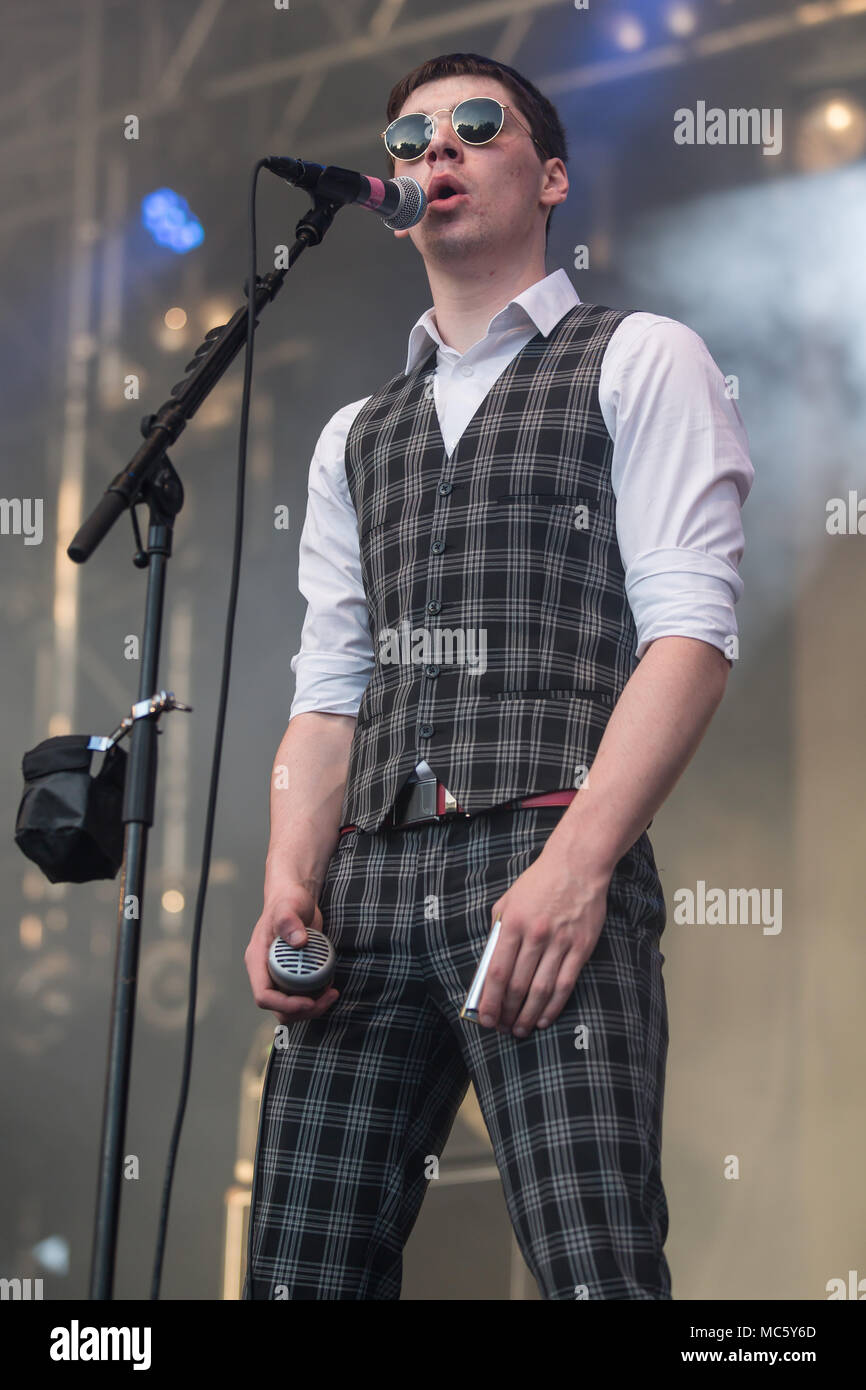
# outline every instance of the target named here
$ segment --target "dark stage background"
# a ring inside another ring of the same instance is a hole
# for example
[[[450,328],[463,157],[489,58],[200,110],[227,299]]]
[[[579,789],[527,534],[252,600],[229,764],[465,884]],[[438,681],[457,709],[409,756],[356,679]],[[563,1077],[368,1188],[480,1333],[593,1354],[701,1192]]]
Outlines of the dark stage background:
[[[454,50],[482,52],[519,68],[556,102],[569,135],[571,194],[553,221],[547,267],[565,266],[584,300],[672,315],[700,333],[739,397],[758,478],[746,508],[739,654],[725,700],[697,757],[652,829],[670,916],[663,941],[671,1022],[663,1163],[672,1219],[668,1248],[677,1299],[826,1299],[828,1280],[866,1273],[861,1001],[866,980],[862,947],[864,535],[828,533],[827,502],[863,488],[866,195],[866,1],[663,0],[470,0],[294,0],[283,10],[268,0],[46,0],[38,6],[5,2],[0,107],[3,498],[44,499],[42,538],[0,534],[3,697],[0,780],[7,832],[0,842],[5,928],[2,934],[0,1276],[43,1278],[46,1298],[84,1297],[87,1285],[113,954],[116,883],[52,888],[12,842],[22,752],[52,733],[108,733],[136,696],[138,676],[126,639],[141,632],[144,584],[125,517],[86,567],[72,566],[64,551],[80,520],[137,446],[139,417],[162,403],[203,334],[238,307],[247,264],[246,199],[252,161],[273,152],[385,173],[379,133],[390,86],[421,59]],[[371,392],[403,365],[409,328],[430,300],[420,257],[356,208],[343,211],[320,248],[307,252],[257,331],[243,576],[206,931],[194,1076],[176,1182],[162,1295],[172,1299],[237,1297],[258,1081],[273,1021],[253,1006],[241,957],[261,904],[270,765],[287,721],[304,607],[295,582],[309,462],[319,431],[336,408]],[[229,566],[241,367],[238,362],[172,452],[187,489],[170,570],[161,681],[195,709],[163,720],[158,811],[151,839],[127,1150],[141,1175],[124,1183],[118,1297],[146,1297],[166,1147],[178,1089],[188,950],[204,816]],[[512,1238],[488,1138],[470,1092],[406,1253],[405,1299],[537,1298]],[[783,890],[783,927],[678,925],[672,895],[697,884]],[[782,146],[676,144],[673,113],[698,105],[782,112]],[[155,244],[141,223],[142,198],[165,186],[183,195],[204,229],[204,241],[183,255]],[[306,197],[263,175],[259,203],[260,256],[290,239]],[[289,529],[274,528],[278,506],[289,507]],[[169,310],[184,310],[185,327],[166,326]]]

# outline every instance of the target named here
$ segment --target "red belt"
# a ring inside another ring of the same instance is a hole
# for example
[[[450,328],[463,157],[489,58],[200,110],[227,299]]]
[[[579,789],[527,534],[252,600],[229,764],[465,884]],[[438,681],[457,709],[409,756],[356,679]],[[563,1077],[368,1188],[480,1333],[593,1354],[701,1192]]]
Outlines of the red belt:
[[[436,781],[435,786],[435,812],[432,808],[433,785],[432,781],[411,784],[401,792],[394,807],[383,823],[383,828],[426,822],[438,821],[450,815],[461,815],[467,818],[473,813],[464,812],[453,797],[449,796],[443,783]],[[530,808],[538,806],[568,805],[576,794],[576,789],[566,789],[531,796],[503,803],[487,809],[492,811]],[[341,834],[356,830],[356,825],[347,825],[340,828]],[[423,811],[421,803],[426,799],[430,804],[430,808]],[[421,814],[411,814],[417,810],[421,810]]]

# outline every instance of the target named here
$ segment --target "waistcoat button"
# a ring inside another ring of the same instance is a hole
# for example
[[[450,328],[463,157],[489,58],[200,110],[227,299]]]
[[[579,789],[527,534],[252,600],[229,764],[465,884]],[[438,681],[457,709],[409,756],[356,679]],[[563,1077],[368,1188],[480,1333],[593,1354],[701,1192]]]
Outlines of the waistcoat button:
[[[435,615],[441,611],[442,605],[439,600],[430,600],[426,606],[426,611],[428,614]]]
[[[419,731],[419,735],[424,738],[431,737],[435,731],[434,725],[427,723],[420,725]]]
[[[445,549],[445,542],[441,540],[435,540],[431,546],[431,552],[435,554],[441,554]]]

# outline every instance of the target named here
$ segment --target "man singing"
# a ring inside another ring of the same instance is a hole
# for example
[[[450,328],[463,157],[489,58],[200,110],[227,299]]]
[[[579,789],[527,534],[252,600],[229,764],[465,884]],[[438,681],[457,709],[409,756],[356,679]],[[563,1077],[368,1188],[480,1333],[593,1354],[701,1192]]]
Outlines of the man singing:
[[[265,1078],[253,1189],[246,1299],[398,1299],[404,1246],[471,1078],[489,1131],[516,1237],[544,1299],[671,1299],[660,1153],[668,1026],[660,944],[666,911],[647,828],[696,750],[725,689],[735,642],[743,538],[740,510],[754,479],[743,422],[702,339],[668,317],[581,303],[563,269],[545,273],[547,221],[568,193],[565,134],[553,105],[516,70],[477,55],[456,53],[423,63],[392,89],[383,140],[394,172],[417,178],[430,205],[409,236],[423,259],[434,303],[411,328],[405,367],[367,398],[339,408],[322,431],[312,460],[298,579],[307,603],[290,722],[275,759],[263,909],[244,956],[256,1002],[281,1020]],[[266,956],[276,934],[302,945],[309,925],[325,930],[338,952],[335,985],[316,1001],[288,997],[271,985]],[[495,920],[501,924],[476,1024],[459,1013]]]

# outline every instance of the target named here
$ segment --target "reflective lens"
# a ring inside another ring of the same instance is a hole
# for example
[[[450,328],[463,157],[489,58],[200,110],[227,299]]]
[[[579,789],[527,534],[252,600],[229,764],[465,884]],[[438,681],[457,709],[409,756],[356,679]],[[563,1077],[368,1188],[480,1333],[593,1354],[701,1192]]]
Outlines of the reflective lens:
[[[452,125],[459,138],[469,145],[482,145],[492,140],[503,128],[505,111],[499,102],[492,98],[482,97],[463,101],[456,106],[452,114]],[[412,113],[397,118],[388,126],[384,137],[387,150],[394,159],[409,161],[419,158],[429,146],[434,133],[433,119],[422,113]]]
[[[388,151],[394,159],[411,160],[418,158],[427,148],[433,136],[434,127],[431,118],[419,112],[399,117],[389,125],[385,133],[385,143]]]
[[[452,123],[457,134],[464,142],[475,145],[487,143],[501,131],[504,120],[504,109],[495,99],[484,97],[464,101],[458,104],[452,115]]]

